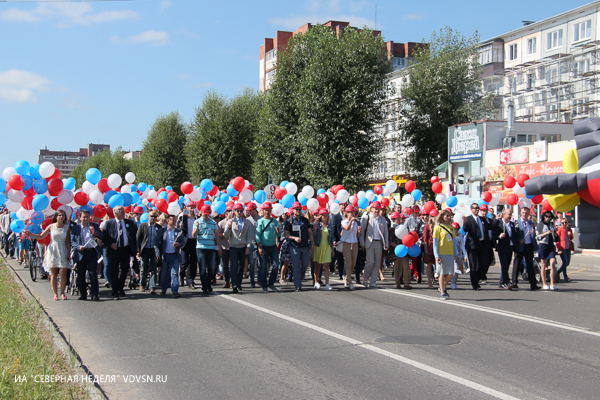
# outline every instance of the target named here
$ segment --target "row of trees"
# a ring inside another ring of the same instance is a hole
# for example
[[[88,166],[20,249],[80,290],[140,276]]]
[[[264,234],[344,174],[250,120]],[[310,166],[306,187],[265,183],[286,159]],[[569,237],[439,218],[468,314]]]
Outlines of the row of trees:
[[[211,91],[206,94],[190,122],[186,123],[177,112],[160,116],[151,127],[142,145],[144,153],[137,159],[124,161],[121,149],[100,153],[75,169],[73,176],[81,183],[85,178],[85,171],[94,166],[104,174],[134,172],[139,180],[158,186],[171,185],[175,188],[188,179],[197,184],[204,178],[209,178],[223,189],[233,176],[243,176],[259,187],[266,185],[269,178],[276,182],[287,180],[324,187],[339,183],[352,190],[363,188],[374,165],[379,161],[384,138],[374,134],[374,128],[383,121],[386,100],[391,93],[386,79],[391,68],[382,38],[366,28],[362,30],[346,29],[339,37],[329,28],[317,25],[305,34],[291,37],[286,52],[278,54],[277,77],[266,96],[248,89],[231,99]],[[491,110],[491,103],[480,95],[481,81],[476,56],[478,37],[466,38],[449,27],[433,34],[428,46],[418,48],[413,65],[408,69],[402,88],[400,122],[403,135],[400,145],[409,148],[408,166],[417,179],[431,176],[435,167],[447,158],[447,126],[486,116]]]

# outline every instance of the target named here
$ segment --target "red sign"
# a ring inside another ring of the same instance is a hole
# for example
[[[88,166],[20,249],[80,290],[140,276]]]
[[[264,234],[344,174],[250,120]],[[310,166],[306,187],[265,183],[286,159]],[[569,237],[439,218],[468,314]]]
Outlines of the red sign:
[[[500,165],[508,164],[512,164],[527,163],[528,161],[529,149],[526,147],[517,147],[519,148],[505,149],[500,151]]]
[[[564,173],[562,161],[555,161],[551,162],[516,165],[510,165],[495,167],[487,167],[487,181],[503,181],[506,176],[513,176],[516,180],[520,174],[527,174],[532,178],[537,176],[546,175],[555,175]]]

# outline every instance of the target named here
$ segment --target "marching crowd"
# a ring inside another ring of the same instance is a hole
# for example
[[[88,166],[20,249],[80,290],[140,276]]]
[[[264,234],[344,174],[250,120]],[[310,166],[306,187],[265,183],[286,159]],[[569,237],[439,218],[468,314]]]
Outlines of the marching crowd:
[[[416,206],[403,211],[400,202],[390,210],[378,201],[371,203],[370,210],[359,217],[359,210],[351,205],[341,204],[341,212],[332,215],[325,207],[312,212],[298,202],[278,218],[273,216],[271,203],[230,204],[223,215],[215,215],[209,204],[197,209],[194,201],[189,201],[185,209],[177,216],[150,209],[147,222],[141,222],[142,208],[136,206],[128,216],[122,206],[113,207],[114,218],[96,219],[83,207],[72,217],[63,209],[59,209],[48,226],[38,235],[26,231],[18,235],[10,231],[11,214],[5,208],[0,218],[3,250],[6,256],[18,257],[20,263],[26,260],[31,241],[41,240],[51,234],[49,246],[37,245],[37,250],[43,257],[43,268],[49,275],[55,301],[59,298],[58,277],[60,273],[60,298],[67,299],[65,292],[70,268],[76,268],[81,300],[91,299],[99,301],[99,273],[116,301],[125,296],[125,284],[128,276],[135,280],[136,291],[165,296],[170,288],[173,297],[180,297],[179,288],[183,285],[195,290],[198,276],[203,294],[210,294],[221,279],[224,288],[236,293],[242,292],[245,278],[252,288],[259,285],[263,292],[278,291],[276,284],[285,285],[292,281],[296,291],[301,291],[310,265],[313,289],[332,290],[330,276],[337,273],[345,288],[354,290],[357,283],[366,287],[377,287],[377,280],[384,280],[384,266],[392,265],[396,288],[412,289],[411,283],[426,280],[428,289],[437,286],[442,299],[449,298],[448,289],[457,289],[457,275],[469,274],[472,290],[479,290],[487,281],[488,268],[495,263],[497,251],[501,272],[498,289],[518,290],[519,278],[526,278],[532,290],[555,290],[561,273],[565,282],[570,281],[567,272],[573,246],[573,234],[567,219],[550,211],[543,211],[540,222],[536,224],[529,208],[521,207],[517,219],[508,207],[498,216],[485,204],[472,203],[471,214],[463,218],[462,224],[453,221],[452,209],[425,211]],[[417,256],[395,251],[403,242],[397,234],[400,224],[418,238],[417,244],[421,250]],[[556,255],[562,258],[562,268],[556,269]],[[541,269],[536,270],[534,260],[536,251]],[[542,287],[537,286],[536,273],[541,276]]]

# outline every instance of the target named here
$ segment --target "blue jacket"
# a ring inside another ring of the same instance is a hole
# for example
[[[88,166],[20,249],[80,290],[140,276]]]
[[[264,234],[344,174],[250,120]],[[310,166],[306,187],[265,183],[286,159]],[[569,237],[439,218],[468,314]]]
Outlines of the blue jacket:
[[[164,260],[164,247],[167,241],[167,236],[168,226],[164,226],[159,232],[156,236],[154,245],[155,247],[155,251],[158,257],[162,257]],[[175,242],[179,244],[179,247],[176,248],[176,253],[180,263],[181,263],[181,257],[180,250],[186,245],[187,239],[183,232],[180,228],[175,227],[174,230]]]
[[[71,249],[71,254],[72,260],[75,264],[82,259],[82,251],[78,250],[80,246],[84,246],[82,232],[82,224],[73,224],[70,231]],[[93,236],[102,240],[104,236],[98,224],[94,222],[89,222],[89,226],[93,229]],[[101,247],[100,245],[95,248],[98,257],[102,255]]]

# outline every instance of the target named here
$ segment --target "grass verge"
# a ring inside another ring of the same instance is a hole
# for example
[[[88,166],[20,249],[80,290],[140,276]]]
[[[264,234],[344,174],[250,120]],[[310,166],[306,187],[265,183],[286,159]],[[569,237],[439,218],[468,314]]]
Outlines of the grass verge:
[[[88,395],[82,383],[78,382],[59,381],[50,382],[51,377],[62,377],[66,379],[79,375],[61,352],[55,348],[51,334],[44,325],[43,311],[33,299],[26,299],[13,277],[4,261],[0,260],[0,399],[87,399]]]

